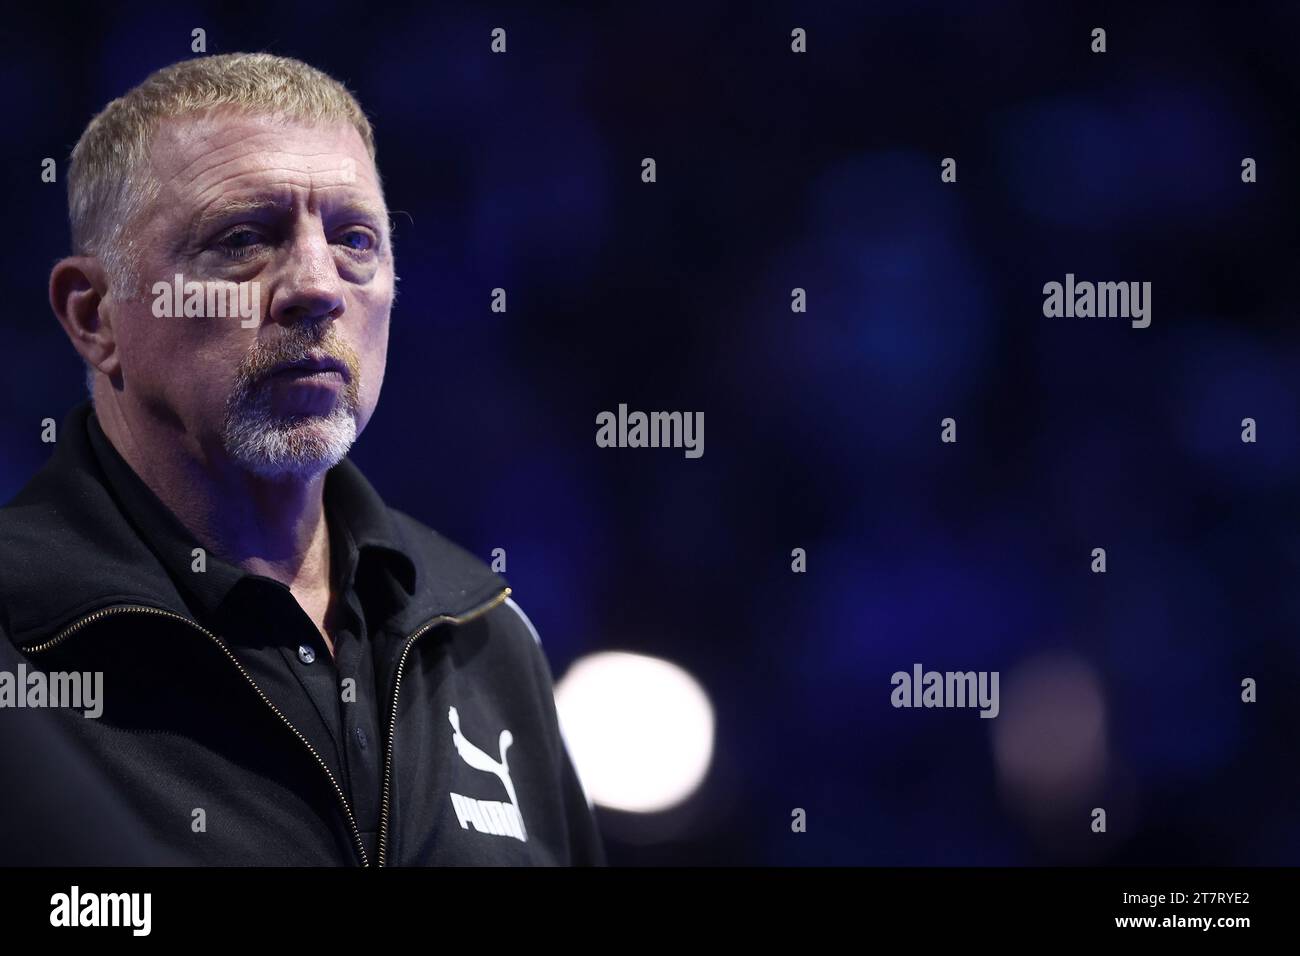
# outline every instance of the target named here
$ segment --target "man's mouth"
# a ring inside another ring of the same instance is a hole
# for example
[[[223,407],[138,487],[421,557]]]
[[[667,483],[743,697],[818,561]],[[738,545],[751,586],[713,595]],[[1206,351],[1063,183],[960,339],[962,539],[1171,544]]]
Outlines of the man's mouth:
[[[272,368],[268,377],[284,380],[309,381],[315,380],[323,382],[340,380],[346,384],[350,378],[346,365],[337,359],[327,355],[311,355],[292,361],[279,363]]]

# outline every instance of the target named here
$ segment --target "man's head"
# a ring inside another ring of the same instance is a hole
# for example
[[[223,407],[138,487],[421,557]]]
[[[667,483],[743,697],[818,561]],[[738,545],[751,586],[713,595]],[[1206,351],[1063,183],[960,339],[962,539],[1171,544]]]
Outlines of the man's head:
[[[345,87],[305,63],[265,54],[230,54],[186,61],[160,70],[93,118],[74,150],[67,180],[74,255],[57,264],[49,281],[52,307],[94,376],[96,406],[131,427],[145,419],[170,431],[204,464],[233,465],[267,477],[312,477],[341,459],[374,410],[382,383],[395,278],[389,225],[369,122]],[[242,300],[260,305],[252,319],[213,308]]]

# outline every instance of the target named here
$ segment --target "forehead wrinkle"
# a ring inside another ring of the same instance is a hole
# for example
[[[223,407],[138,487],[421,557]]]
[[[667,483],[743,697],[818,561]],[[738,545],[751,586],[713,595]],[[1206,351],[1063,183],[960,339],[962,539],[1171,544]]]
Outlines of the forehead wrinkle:
[[[201,163],[206,159],[211,159],[218,156],[226,150],[238,147],[240,143],[234,143],[212,149],[201,150],[181,168],[168,177],[173,180],[180,179],[195,165]],[[158,171],[158,150],[154,149],[151,155],[152,163],[156,171]],[[197,139],[201,143],[210,142],[215,136],[208,136]],[[157,137],[153,145],[157,146]],[[172,156],[172,152],[164,155]],[[177,138],[173,135],[173,139]]]
[[[207,202],[214,192],[225,192],[240,189],[251,191],[291,190],[298,189],[310,192],[340,187],[353,188],[364,194],[379,194],[375,179],[357,177],[354,162],[326,168],[305,169],[265,163],[261,168],[234,171],[208,184],[203,184],[197,179],[187,185],[197,188],[197,202]],[[177,185],[176,191],[183,196],[184,188]]]
[[[151,154],[151,165],[158,180],[188,186],[234,162],[249,161],[262,169],[280,166],[311,172],[316,170],[310,160],[326,157],[338,157],[338,163],[324,166],[322,171],[332,167],[343,169],[350,163],[355,177],[367,176],[377,182],[373,170],[373,160],[367,154],[361,163],[341,144],[323,148],[317,143],[298,143],[308,150],[286,148],[283,142],[288,134],[281,128],[267,129],[262,127],[252,134],[228,141],[234,131],[206,124],[187,126],[169,125],[155,137]],[[166,159],[174,159],[196,148],[198,153],[173,172],[166,171]],[[181,149],[157,149],[160,142],[167,147],[166,139]],[[362,172],[357,175],[356,168],[362,166]],[[216,140],[218,145],[206,148]],[[194,166],[202,166],[196,173]],[[185,134],[194,130],[194,136]]]
[[[211,158],[215,154],[207,154],[198,156],[180,172],[166,181],[178,191],[183,191],[186,187],[194,185],[207,174],[215,172],[223,167],[239,161],[243,155],[233,156],[200,170],[192,176],[183,179],[185,174],[196,164]]]
[[[305,192],[306,205],[309,209],[317,206],[316,196],[328,196],[339,205],[357,208],[381,217],[387,215],[386,205],[382,201],[382,197],[372,197],[369,191],[352,182],[301,182],[292,180],[239,182],[249,176],[241,176],[221,181],[209,187],[195,199],[201,210],[219,203],[222,197],[233,194],[232,203],[241,202],[248,204],[251,209],[254,204],[272,205],[288,208],[296,205],[294,193]],[[344,194],[342,199],[334,199],[334,195],[340,191]]]
[[[155,148],[162,140],[170,140],[173,148],[168,153],[181,152],[176,146],[192,148],[197,144],[200,148],[199,154],[186,164],[186,168],[206,158],[231,150],[238,150],[268,140],[273,144],[292,130],[305,130],[313,132],[327,132],[330,128],[312,124],[267,125],[254,116],[245,116],[242,121],[232,123],[219,121],[208,118],[187,116],[165,119],[155,130],[150,145],[151,151],[157,152]],[[253,132],[240,135],[241,130],[247,130],[251,125]]]
[[[198,186],[201,192],[227,182],[268,173],[286,173],[297,174],[303,178],[290,184],[312,189],[314,179],[329,179],[331,174],[338,174],[352,180],[361,179],[356,173],[357,162],[350,157],[342,156],[341,161],[327,165],[301,162],[306,157],[297,153],[253,154],[245,153],[222,161],[200,171],[184,183],[177,183],[179,188]],[[225,166],[247,160],[251,168],[225,177],[222,172]],[[211,187],[204,187],[201,182],[214,176],[222,177]],[[329,152],[312,154],[312,158],[319,156],[336,156],[340,154]]]

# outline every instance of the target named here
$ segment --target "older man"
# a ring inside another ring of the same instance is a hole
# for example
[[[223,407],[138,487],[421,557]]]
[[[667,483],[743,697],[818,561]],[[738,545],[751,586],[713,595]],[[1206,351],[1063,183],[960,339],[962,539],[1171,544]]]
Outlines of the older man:
[[[49,283],[51,307],[91,375],[94,395],[63,422],[51,461],[0,515],[0,629],[32,665],[47,671],[103,672],[103,714],[92,720],[70,712],[64,719],[152,840],[184,861],[219,864],[565,864],[602,862],[600,839],[559,730],[549,669],[534,632],[501,579],[468,553],[385,504],[345,454],[375,411],[383,379],[395,282],[393,250],[370,124],[345,87],[304,63],[263,53],[189,60],[158,71],[92,120],[75,148],[68,177],[74,254],[55,265]]]

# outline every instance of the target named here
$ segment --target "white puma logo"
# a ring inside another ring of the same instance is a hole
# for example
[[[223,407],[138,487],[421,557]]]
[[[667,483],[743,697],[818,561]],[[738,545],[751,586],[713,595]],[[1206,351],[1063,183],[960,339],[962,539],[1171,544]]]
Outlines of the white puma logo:
[[[513,837],[526,843],[527,837],[513,784],[510,776],[506,754],[514,739],[508,728],[501,731],[498,742],[500,759],[495,759],[466,738],[461,732],[458,713],[455,707],[449,707],[448,718],[453,729],[452,742],[459,755],[471,768],[493,774],[501,781],[509,798],[509,803],[469,798],[453,792],[450,796],[462,829],[469,829],[471,823],[478,832]]]

